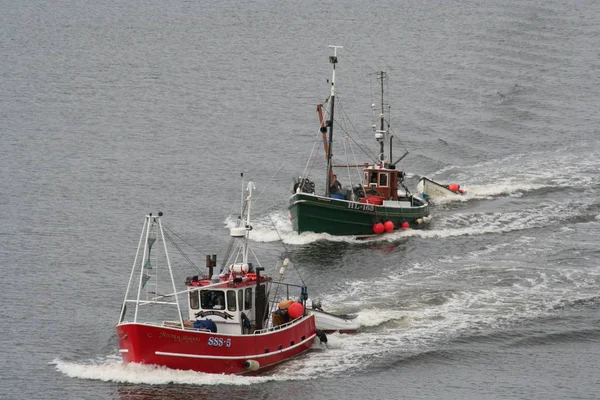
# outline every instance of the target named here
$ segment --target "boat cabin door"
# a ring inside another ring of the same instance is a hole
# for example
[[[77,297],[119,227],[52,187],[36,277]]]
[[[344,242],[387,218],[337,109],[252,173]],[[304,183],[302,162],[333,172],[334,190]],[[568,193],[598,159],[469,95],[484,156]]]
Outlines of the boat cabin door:
[[[373,169],[369,168],[364,170],[364,176],[366,184],[364,188],[366,193],[368,194],[380,196],[387,200],[397,200],[397,171],[388,169]]]

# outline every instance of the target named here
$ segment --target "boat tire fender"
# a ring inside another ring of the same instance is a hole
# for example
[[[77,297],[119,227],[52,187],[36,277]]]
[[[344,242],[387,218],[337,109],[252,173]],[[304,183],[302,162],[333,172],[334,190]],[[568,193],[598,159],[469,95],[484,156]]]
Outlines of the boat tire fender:
[[[323,330],[316,330],[316,334],[320,341],[322,343],[326,344],[328,340],[327,337],[327,336]]]
[[[244,368],[245,368],[249,371],[256,371],[260,368],[260,364],[258,361],[254,360],[246,360],[244,363]]]

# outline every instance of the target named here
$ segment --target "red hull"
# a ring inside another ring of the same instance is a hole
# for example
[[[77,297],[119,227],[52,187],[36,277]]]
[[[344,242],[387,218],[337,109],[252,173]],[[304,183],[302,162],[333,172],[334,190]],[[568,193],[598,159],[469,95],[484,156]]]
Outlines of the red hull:
[[[174,369],[191,370],[208,373],[231,374],[254,373],[296,356],[308,350],[313,344],[316,335],[315,318],[311,315],[285,328],[260,334],[230,335],[192,330],[188,330],[136,323],[123,323],[116,326],[120,351],[124,362],[128,362],[159,365]],[[253,361],[250,368],[244,365],[248,361]]]

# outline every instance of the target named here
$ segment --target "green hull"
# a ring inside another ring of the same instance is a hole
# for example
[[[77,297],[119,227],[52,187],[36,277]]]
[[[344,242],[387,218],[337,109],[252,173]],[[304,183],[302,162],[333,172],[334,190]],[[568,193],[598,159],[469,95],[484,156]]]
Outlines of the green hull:
[[[396,207],[368,204],[351,201],[341,200],[303,193],[298,193],[290,197],[289,208],[293,229],[299,233],[305,232],[326,233],[333,235],[367,236],[374,235],[373,225],[378,222],[392,221],[395,229],[399,229],[403,222],[408,222],[410,227],[416,227],[424,222],[423,218],[429,216],[429,207],[427,203],[418,206]]]

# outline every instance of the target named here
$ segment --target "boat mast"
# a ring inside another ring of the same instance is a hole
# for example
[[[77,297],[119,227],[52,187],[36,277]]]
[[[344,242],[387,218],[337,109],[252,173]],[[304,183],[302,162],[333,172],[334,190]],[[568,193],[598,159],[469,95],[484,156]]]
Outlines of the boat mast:
[[[252,192],[254,188],[254,182],[250,181],[247,186],[248,195],[245,202],[246,206],[246,222],[245,227],[246,231],[245,236],[243,242],[243,263],[246,264],[248,263],[248,258],[249,248],[248,244],[249,240],[249,235],[251,228],[252,230],[251,223],[251,212]]]
[[[330,45],[327,47],[334,48],[334,55],[329,57],[329,60],[333,67],[333,71],[332,76],[331,85],[330,102],[329,119],[326,123],[329,128],[329,132],[327,154],[327,169],[326,182],[325,193],[328,198],[330,194],[330,187],[332,175],[332,161],[331,163],[332,155],[333,129],[334,116],[335,94],[336,96],[335,81],[335,67],[337,63],[337,49],[343,48],[343,46]]]
[[[387,76],[384,71],[381,71],[377,74],[379,75],[378,80],[380,81],[381,99],[381,106],[379,115],[380,123],[379,130],[376,131],[376,139],[380,144],[380,149],[379,160],[384,168],[385,166],[385,153],[384,155],[385,140],[386,132],[387,134],[385,123],[384,86],[384,80]],[[390,161],[391,159],[391,137],[390,139]]]

